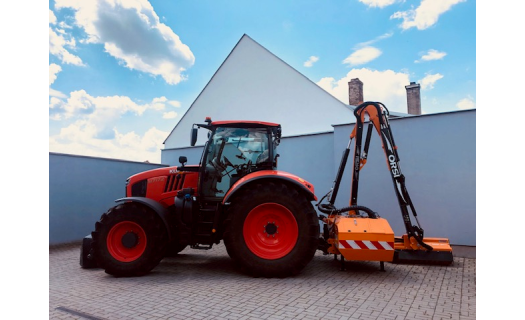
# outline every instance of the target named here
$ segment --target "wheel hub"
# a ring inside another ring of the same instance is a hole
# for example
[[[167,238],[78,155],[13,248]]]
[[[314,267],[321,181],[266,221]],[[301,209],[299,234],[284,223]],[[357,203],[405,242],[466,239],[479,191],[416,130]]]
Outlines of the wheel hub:
[[[274,223],[276,222],[272,222],[265,225],[265,233],[270,236],[275,234],[278,233],[277,230],[278,226]]]
[[[135,247],[138,244],[139,238],[137,234],[131,231],[128,231],[127,233],[123,235],[121,241],[123,246],[130,249],[131,248]]]

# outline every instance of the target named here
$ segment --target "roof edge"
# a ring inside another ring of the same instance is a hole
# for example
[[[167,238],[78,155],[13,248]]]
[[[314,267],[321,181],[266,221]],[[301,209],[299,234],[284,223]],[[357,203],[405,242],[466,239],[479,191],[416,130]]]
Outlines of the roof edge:
[[[220,65],[218,69],[217,69],[204,87],[197,96],[190,106],[182,116],[177,123],[173,128],[167,137],[163,142],[164,145],[166,141],[167,141],[172,134],[175,129],[179,124],[192,107],[202,94],[208,86],[225,63],[231,55],[232,53],[237,47],[244,37],[247,37],[251,39],[247,34],[242,34],[244,35],[240,38],[232,49]]]

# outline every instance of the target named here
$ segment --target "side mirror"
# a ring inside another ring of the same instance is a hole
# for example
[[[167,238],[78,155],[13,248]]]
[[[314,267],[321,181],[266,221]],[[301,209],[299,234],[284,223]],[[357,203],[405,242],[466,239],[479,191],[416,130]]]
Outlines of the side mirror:
[[[182,167],[184,167],[184,165],[187,161],[187,157],[185,156],[180,156],[179,159],[180,164],[181,162]]]
[[[191,133],[191,140],[190,142],[191,146],[195,146],[197,139],[198,132],[198,128],[192,128]]]

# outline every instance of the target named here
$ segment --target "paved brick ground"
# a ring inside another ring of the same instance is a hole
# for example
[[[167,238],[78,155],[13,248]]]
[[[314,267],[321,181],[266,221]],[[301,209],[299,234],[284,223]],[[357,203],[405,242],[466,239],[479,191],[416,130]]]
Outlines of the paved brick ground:
[[[293,278],[279,279],[252,278],[239,273],[233,266],[222,244],[207,251],[186,249],[177,257],[164,259],[149,275],[138,278],[114,278],[100,269],[82,270],[79,265],[79,244],[50,248],[49,319],[269,319],[476,319],[476,259],[456,257],[451,267],[384,264],[387,272],[379,272],[378,263],[366,262],[347,262],[347,271],[340,271],[340,261],[334,261],[332,256],[324,256],[319,252],[301,274]]]

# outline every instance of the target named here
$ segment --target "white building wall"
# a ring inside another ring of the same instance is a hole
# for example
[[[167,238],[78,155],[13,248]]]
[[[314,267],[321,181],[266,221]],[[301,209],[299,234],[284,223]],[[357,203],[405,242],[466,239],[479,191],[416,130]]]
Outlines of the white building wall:
[[[354,118],[352,109],[338,100],[260,45],[245,34],[207,85],[165,141],[165,149],[185,147],[189,146],[189,134],[192,124],[204,122],[205,117],[209,116],[214,120],[254,120],[281,123],[284,136],[297,135],[329,131],[333,130],[332,124],[350,121]],[[204,144],[206,136],[200,133],[197,145]]]
[[[476,110],[454,112],[411,117],[390,120],[395,141],[398,147],[401,169],[406,178],[406,186],[413,202],[426,236],[449,238],[452,244],[476,246]],[[283,138],[278,148],[279,157],[278,162],[279,169],[300,176],[313,184],[318,200],[330,190],[340,163],[342,154],[348,143],[349,136],[354,124],[336,125],[334,132]],[[369,207],[388,220],[396,235],[403,235],[405,231],[400,210],[379,136],[373,131],[367,165],[361,170],[358,204]],[[177,148],[162,151],[162,163],[178,166],[178,157],[183,155],[188,157],[188,164],[198,164],[203,147]],[[335,206],[340,208],[348,205],[350,196],[350,177],[354,143],[345,171]],[[189,132],[185,136],[189,140]]]

